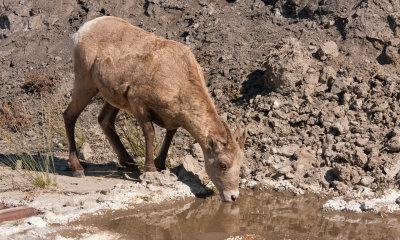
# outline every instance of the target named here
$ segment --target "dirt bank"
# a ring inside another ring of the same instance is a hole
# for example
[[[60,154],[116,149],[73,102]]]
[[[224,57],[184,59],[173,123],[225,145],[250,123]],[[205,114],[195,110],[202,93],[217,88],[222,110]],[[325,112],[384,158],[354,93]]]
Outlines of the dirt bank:
[[[42,118],[37,113],[41,105],[40,90],[45,95],[61,95],[68,97],[73,78],[69,44],[71,35],[86,21],[93,17],[108,15],[118,16],[157,35],[184,43],[194,52],[205,73],[207,84],[220,114],[233,128],[238,124],[247,126],[250,135],[246,144],[246,170],[242,171],[242,187],[266,183],[277,189],[294,189],[298,192],[310,191],[355,197],[362,191],[377,195],[391,189],[398,189],[400,174],[400,125],[399,88],[400,6],[397,1],[382,0],[362,1],[358,0],[310,1],[279,0],[275,1],[211,1],[207,0],[189,1],[174,0],[118,1],[57,0],[53,1],[7,1],[0,2],[0,96],[3,125],[7,127],[5,114],[13,111],[19,114],[16,121],[31,123],[34,128],[42,125]],[[116,163],[116,157],[96,123],[102,99],[95,99],[82,116],[83,133],[92,153],[85,161],[92,164]],[[175,138],[174,149],[169,161],[172,168],[182,164],[197,175],[201,182],[207,182],[198,146],[185,130],[180,130]],[[52,142],[54,150],[62,155],[60,162],[66,166],[66,140],[56,136]],[[0,154],[12,153],[11,149],[0,136]],[[32,146],[38,139],[27,129],[26,137]],[[18,110],[18,106],[25,106],[27,113]],[[158,131],[158,142],[163,134]],[[61,89],[61,93],[53,89]]]

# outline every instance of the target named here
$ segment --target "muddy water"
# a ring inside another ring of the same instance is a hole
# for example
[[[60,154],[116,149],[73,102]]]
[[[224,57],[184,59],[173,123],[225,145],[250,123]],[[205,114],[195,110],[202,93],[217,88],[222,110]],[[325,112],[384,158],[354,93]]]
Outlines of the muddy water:
[[[374,214],[364,214],[329,212],[320,210],[324,200],[314,196],[294,196],[290,194],[274,193],[247,192],[245,196],[241,196],[236,203],[223,203],[216,199],[198,199],[158,205],[150,205],[137,210],[106,212],[102,215],[89,217],[78,224],[90,226],[109,232],[119,233],[122,239],[224,239],[228,238],[235,239],[400,239],[400,217],[395,214],[381,216]]]

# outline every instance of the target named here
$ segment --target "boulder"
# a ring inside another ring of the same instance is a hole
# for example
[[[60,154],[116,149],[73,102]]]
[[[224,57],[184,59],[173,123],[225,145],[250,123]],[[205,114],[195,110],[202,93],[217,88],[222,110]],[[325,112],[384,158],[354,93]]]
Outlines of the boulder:
[[[298,145],[294,144],[291,144],[284,146],[278,149],[276,153],[283,156],[287,157],[291,157],[292,156],[298,151],[300,147]]]
[[[328,42],[323,43],[320,47],[317,53],[321,61],[324,61],[333,59],[339,56],[339,53],[338,48],[336,43],[332,41],[328,41]]]
[[[266,70],[264,75],[265,87],[282,93],[287,94],[295,90],[298,82],[303,80],[306,75],[312,60],[308,53],[303,48],[298,40],[294,38],[284,38],[280,44],[271,49],[267,57],[267,60],[264,66]]]
[[[400,154],[395,154],[392,159],[392,161],[389,161],[385,163],[383,169],[385,173],[387,178],[391,179],[395,178],[398,174],[400,170]]]

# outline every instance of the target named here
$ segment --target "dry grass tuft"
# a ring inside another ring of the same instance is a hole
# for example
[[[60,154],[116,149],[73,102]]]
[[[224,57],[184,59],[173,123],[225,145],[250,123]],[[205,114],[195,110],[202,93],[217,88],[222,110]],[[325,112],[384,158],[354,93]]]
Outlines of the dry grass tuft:
[[[0,128],[12,130],[14,132],[24,129],[30,125],[32,120],[32,117],[28,114],[26,109],[22,103],[16,99],[12,100],[14,101],[5,102],[0,104]]]
[[[27,137],[27,132],[19,128],[16,132],[10,132],[8,129],[0,128],[0,135],[2,136],[2,140],[5,141],[11,151],[11,154],[6,155],[7,160],[4,164],[15,169],[24,180],[35,187],[44,187],[51,184],[55,185],[56,181],[53,152],[52,145],[52,132],[44,125],[40,128],[29,128],[29,132],[33,130],[37,140],[34,145]]]
[[[46,95],[43,99],[43,109],[44,113],[48,119],[49,126],[54,133],[58,136],[67,141],[63,116],[63,113],[67,107],[70,101],[71,95],[66,89],[66,87],[61,87],[56,89],[54,94]],[[79,118],[75,127],[75,137],[76,141],[77,149],[80,150],[84,142],[88,140],[80,123]]]
[[[144,162],[140,162],[140,159],[144,161],[145,155],[145,142],[143,133],[139,125],[133,116],[125,113],[122,113],[119,117],[119,121],[117,121],[116,128],[117,133],[120,137],[122,142],[127,148],[128,152],[130,152],[135,156],[138,167],[142,167],[144,164]],[[153,156],[157,157],[162,145],[163,138],[157,137],[156,136],[154,144]],[[169,167],[169,163],[168,161],[169,157],[173,155],[173,143],[171,145],[166,162],[166,167]]]
[[[1,138],[6,144],[10,153],[6,155],[5,165],[12,168],[28,183],[35,187],[45,187],[49,185],[56,185],[56,180],[53,150],[53,142],[55,138],[54,124],[50,109],[57,107],[50,108],[44,100],[44,98],[41,94],[41,109],[37,114],[40,119],[39,123],[35,123],[22,104],[14,104],[23,109],[19,110],[11,104],[3,104],[3,111],[0,115],[1,118],[7,120],[0,125],[0,134]]]
[[[134,117],[125,113],[120,115],[120,121],[116,125],[116,130],[118,135],[120,136],[121,140],[127,148],[129,152],[133,153],[134,157],[145,157],[145,144],[144,137],[142,131]],[[158,150],[159,146],[154,146],[154,154]]]
[[[51,92],[55,86],[55,74],[46,69],[39,69],[41,70],[36,70],[29,72],[28,76],[25,82],[22,87],[24,89],[28,92],[31,93],[37,93],[42,94]]]

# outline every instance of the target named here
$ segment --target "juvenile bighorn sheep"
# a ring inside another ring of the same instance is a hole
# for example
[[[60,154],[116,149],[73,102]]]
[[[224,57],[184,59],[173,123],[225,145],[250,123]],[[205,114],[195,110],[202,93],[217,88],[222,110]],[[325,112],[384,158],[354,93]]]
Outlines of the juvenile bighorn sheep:
[[[84,176],[83,168],[78,160],[74,137],[74,129],[77,118],[92,98],[99,92],[106,101],[99,116],[99,122],[111,145],[117,154],[121,164],[126,165],[133,162],[115,131],[114,123],[117,113],[121,109],[133,114],[142,128],[145,137],[146,153],[144,171],[153,171],[165,169],[165,161],[171,141],[178,127],[183,127],[199,142],[204,154],[206,171],[217,188],[223,201],[235,200],[239,194],[238,184],[240,167],[244,158],[243,149],[246,136],[246,132],[238,128],[233,135],[227,124],[220,120],[206,87],[202,71],[194,56],[186,46],[177,42],[163,39],[134,26],[123,20],[115,17],[99,17],[84,24],[73,36],[73,56],[75,79],[71,102],[64,113],[64,118],[69,147],[69,164],[73,172],[73,176],[80,177]],[[167,130],[165,138],[157,158],[153,161],[153,147],[154,133],[153,122]]]

